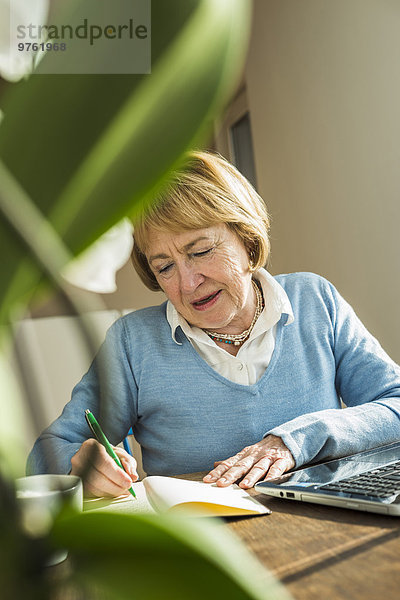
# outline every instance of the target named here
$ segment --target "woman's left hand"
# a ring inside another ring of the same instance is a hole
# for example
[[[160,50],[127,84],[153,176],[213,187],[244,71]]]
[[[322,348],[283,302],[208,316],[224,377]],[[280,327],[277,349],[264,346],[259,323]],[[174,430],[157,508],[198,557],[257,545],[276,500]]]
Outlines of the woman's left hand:
[[[225,487],[246,476],[238,485],[243,488],[250,488],[258,481],[262,479],[271,479],[279,476],[295,466],[295,462],[291,453],[279,437],[272,435],[265,436],[265,438],[253,445],[246,447],[234,456],[222,461],[218,461],[214,463],[215,468],[204,477],[203,481],[207,483],[215,483],[221,487]]]

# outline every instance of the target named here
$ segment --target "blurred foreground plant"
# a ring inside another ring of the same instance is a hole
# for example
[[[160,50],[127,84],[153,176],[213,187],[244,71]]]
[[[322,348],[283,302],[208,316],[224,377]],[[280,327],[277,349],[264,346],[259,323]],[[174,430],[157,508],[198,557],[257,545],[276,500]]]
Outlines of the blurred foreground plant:
[[[185,151],[204,140],[214,118],[232,94],[244,60],[250,20],[248,0],[152,0],[152,75],[35,75],[18,83],[4,84],[0,102],[4,116],[0,128],[0,251],[2,258],[0,302],[0,323],[5,332],[17,309],[25,304],[43,280],[58,286],[78,313],[93,308],[68,292],[59,273],[71,259],[126,216],[134,217],[166,180],[169,172],[181,163]],[[7,333],[0,340],[0,586],[3,598],[46,598],[53,594],[43,565],[54,547],[69,549],[71,574],[58,584],[71,587],[83,597],[166,599],[217,597],[260,599],[285,595],[246,551],[217,525],[160,517],[101,514],[76,514],[60,516],[47,538],[32,539],[20,526],[12,479],[23,471],[23,446],[21,422],[27,413],[16,382],[9,371],[5,357]],[[91,342],[96,334],[82,319],[85,337]]]

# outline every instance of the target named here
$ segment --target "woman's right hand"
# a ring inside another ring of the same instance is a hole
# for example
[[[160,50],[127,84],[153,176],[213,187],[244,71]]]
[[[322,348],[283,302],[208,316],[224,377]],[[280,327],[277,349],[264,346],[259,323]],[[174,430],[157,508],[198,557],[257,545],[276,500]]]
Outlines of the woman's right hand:
[[[114,497],[129,493],[128,490],[132,483],[138,480],[138,475],[136,471],[137,464],[134,458],[128,454],[125,450],[119,447],[113,447],[125,470],[121,469],[111,457],[107,453],[104,447],[97,440],[90,438],[84,442],[71,459],[72,468],[70,474],[82,477],[84,494],[86,496],[92,496],[99,497],[103,496]]]

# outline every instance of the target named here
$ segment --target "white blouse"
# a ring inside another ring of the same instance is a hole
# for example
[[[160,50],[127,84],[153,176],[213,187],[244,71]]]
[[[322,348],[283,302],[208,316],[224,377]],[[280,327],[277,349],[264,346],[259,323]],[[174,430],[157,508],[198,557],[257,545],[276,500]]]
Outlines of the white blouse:
[[[184,333],[201,357],[215,370],[221,375],[233,382],[245,385],[255,384],[262,376],[269,364],[275,347],[276,326],[283,313],[289,315],[286,325],[294,321],[294,317],[292,307],[286,293],[280,284],[264,269],[262,268],[253,275],[261,284],[264,298],[265,306],[254,327],[250,336],[240,348],[236,356],[229,354],[225,349],[218,346],[202,329],[190,326],[186,320],[178,313],[169,300],[167,304],[167,319],[171,328],[172,339],[179,345],[175,337],[176,328],[180,326]]]

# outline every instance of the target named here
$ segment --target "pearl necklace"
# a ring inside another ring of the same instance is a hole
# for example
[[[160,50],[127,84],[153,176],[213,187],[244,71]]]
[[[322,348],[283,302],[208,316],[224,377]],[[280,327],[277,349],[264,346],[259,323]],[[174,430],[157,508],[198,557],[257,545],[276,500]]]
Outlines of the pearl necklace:
[[[252,281],[253,287],[256,294],[256,310],[252,321],[248,329],[239,334],[227,334],[214,332],[204,329],[205,333],[212,339],[217,342],[222,342],[228,344],[232,344],[236,346],[239,346],[247,340],[253,330],[254,326],[264,307],[264,301],[260,285],[253,278]]]

